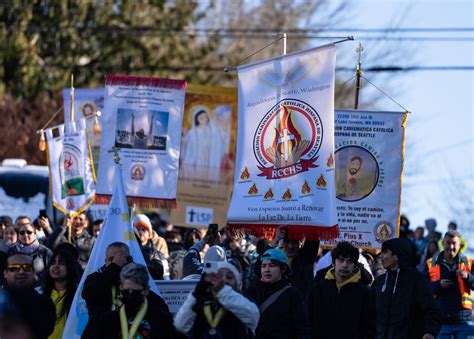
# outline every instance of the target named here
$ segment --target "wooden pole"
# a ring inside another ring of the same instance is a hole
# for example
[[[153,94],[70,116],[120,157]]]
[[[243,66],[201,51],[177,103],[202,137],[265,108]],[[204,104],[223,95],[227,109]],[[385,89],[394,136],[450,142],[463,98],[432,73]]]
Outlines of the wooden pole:
[[[355,98],[354,109],[358,110],[359,104],[359,99],[361,83],[362,74],[361,59],[361,54],[363,50],[361,43],[359,43],[359,47],[355,51],[359,54],[358,58],[358,62],[356,72],[356,79]]]

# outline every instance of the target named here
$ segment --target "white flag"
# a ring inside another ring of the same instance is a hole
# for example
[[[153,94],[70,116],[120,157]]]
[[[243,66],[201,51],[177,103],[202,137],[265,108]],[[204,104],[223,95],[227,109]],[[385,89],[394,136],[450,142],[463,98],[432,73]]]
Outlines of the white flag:
[[[88,322],[88,312],[85,300],[81,296],[87,276],[96,271],[105,264],[105,257],[107,246],[114,242],[122,242],[128,245],[130,249],[130,254],[133,258],[135,262],[146,266],[144,258],[141,252],[139,244],[135,236],[130,220],[126,197],[124,191],[122,177],[120,168],[115,168],[115,188],[102,229],[94,246],[89,260],[76,292],[67,320],[63,334],[63,338],[80,338]],[[160,295],[159,291],[151,276],[149,274],[150,284],[150,289],[155,293]]]
[[[78,121],[70,122],[67,126],[61,125],[57,128],[58,136],[53,136],[53,128],[45,129],[48,147],[47,154],[50,178],[51,192],[54,206],[65,214],[69,213],[73,217],[86,209],[94,201],[96,189],[95,184],[96,180],[86,126],[84,118]]]

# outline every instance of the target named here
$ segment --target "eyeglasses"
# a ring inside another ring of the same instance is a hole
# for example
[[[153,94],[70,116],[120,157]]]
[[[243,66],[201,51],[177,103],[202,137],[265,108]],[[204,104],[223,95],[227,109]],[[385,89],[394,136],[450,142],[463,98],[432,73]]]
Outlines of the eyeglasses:
[[[22,230],[23,231],[19,231],[20,236],[21,235],[25,235],[26,234],[30,235],[34,233],[33,231],[29,231],[28,229],[28,231]]]
[[[13,272],[15,273],[20,271],[22,268],[24,272],[30,272],[33,270],[33,266],[30,264],[11,264],[7,266],[8,271]]]

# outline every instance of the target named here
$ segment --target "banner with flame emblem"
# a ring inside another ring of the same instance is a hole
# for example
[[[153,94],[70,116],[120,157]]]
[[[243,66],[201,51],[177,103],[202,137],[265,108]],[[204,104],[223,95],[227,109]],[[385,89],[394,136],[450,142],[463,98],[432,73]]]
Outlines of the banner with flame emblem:
[[[382,243],[387,240],[398,236],[399,228],[400,201],[403,160],[403,152],[404,134],[407,114],[398,112],[380,112],[345,110],[335,111],[335,147],[337,211],[340,233],[338,238],[321,243],[327,247],[333,246],[340,241],[347,241],[360,248],[380,248]]]
[[[123,169],[122,173],[126,194],[130,204],[135,204],[140,207],[155,208],[172,208],[176,206],[176,190],[178,175],[182,121],[186,82],[181,80],[165,79],[148,77],[110,75],[106,77],[105,100],[104,111],[101,119],[103,130],[101,138],[99,171],[96,203],[107,204],[110,199],[115,184],[114,179],[114,161],[118,156]]]
[[[307,239],[334,238],[338,233],[335,200],[334,151],[334,95],[335,45],[330,45],[264,61],[238,68],[239,84],[239,110],[236,167],[233,194],[228,214],[228,221],[231,228],[244,230],[261,235],[267,235],[280,225],[289,225],[288,236],[296,238],[304,235]]]
[[[86,209],[94,200],[96,189],[95,184],[96,180],[95,176],[91,151],[86,126],[86,122],[84,118],[68,123],[66,127],[63,125],[45,130],[47,141],[47,155],[50,178],[50,188],[54,206],[65,214],[69,213],[73,217]]]

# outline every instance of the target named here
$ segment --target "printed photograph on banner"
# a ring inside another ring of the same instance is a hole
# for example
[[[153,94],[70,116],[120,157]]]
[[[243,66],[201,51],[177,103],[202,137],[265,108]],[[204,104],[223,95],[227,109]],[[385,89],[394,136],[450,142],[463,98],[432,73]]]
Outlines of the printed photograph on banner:
[[[336,197],[341,200],[346,201],[357,201],[363,199],[369,195],[376,187],[379,175],[379,166],[376,159],[370,152],[363,148],[358,146],[349,146],[338,149],[335,154],[336,158]]]
[[[150,110],[128,109],[123,109],[119,108],[117,111],[117,123],[115,141],[115,147],[120,148],[124,148],[158,150],[166,151],[166,143],[168,136],[168,128],[169,112],[165,112]]]
[[[226,156],[228,156],[230,149],[230,129],[232,113],[230,105],[218,105],[211,107],[204,105],[198,105],[187,109],[186,116],[187,124],[188,128],[183,128],[182,152],[181,161],[183,165],[203,166],[208,167],[221,167],[225,165]]]
[[[226,224],[232,184],[232,176],[234,167],[237,111],[237,90],[233,88],[189,84],[187,88],[184,111],[181,146],[179,177],[177,191],[177,208],[170,212],[170,222],[187,227],[206,226],[210,223],[216,223],[222,226]]]

